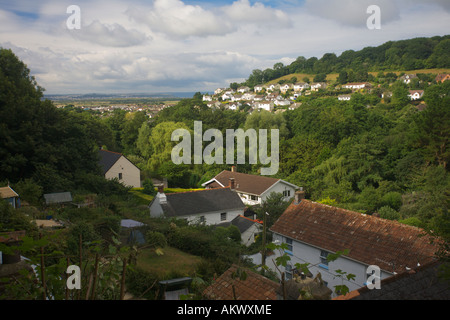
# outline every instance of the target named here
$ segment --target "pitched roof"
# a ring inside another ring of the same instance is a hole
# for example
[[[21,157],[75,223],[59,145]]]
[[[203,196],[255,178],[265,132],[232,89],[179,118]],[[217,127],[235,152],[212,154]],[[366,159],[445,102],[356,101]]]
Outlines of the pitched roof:
[[[100,160],[100,165],[103,170],[103,174],[106,174],[109,170],[122,156],[122,154],[105,150],[99,150]]]
[[[211,189],[180,193],[166,194],[167,203],[161,203],[161,206],[167,217],[185,216],[189,215],[206,213],[218,211],[223,211],[239,209],[245,209],[245,206],[236,192],[232,191],[228,188],[219,188],[217,189]]]
[[[19,197],[19,196],[13,189],[8,186],[6,187],[4,187],[0,188],[0,198],[5,199],[17,197]]]
[[[369,265],[376,265],[389,272],[403,272],[407,267],[412,268],[419,263],[422,265],[435,259],[433,257],[438,248],[430,243],[429,237],[425,236],[423,230],[397,222],[334,207],[306,200],[302,200],[299,204],[293,202],[271,228],[271,231],[310,245],[332,252],[349,249],[350,251],[347,257]]]
[[[63,193],[58,193],[44,194],[44,199],[45,197],[46,204],[51,204],[60,203],[71,202],[72,200],[72,196],[70,192],[61,192]]]
[[[224,170],[213,179],[203,184],[204,185],[210,185],[212,182],[212,186],[217,186],[219,183],[221,187],[229,186],[230,178],[234,178],[236,190],[242,192],[255,195],[260,195],[263,193],[275,184],[281,181],[294,187],[298,187],[280,179],[264,176],[254,175]]]
[[[376,290],[371,290],[366,286],[334,298],[333,300],[450,300],[450,289],[449,282],[439,276],[440,267],[442,266],[442,262],[436,261],[423,266],[416,267],[409,271],[394,275],[388,278],[381,280],[380,285],[380,289]]]
[[[255,224],[260,225],[262,224],[262,222],[258,220],[253,220],[249,218],[239,215],[231,221],[222,223],[215,225],[218,227],[227,227],[231,225],[233,225],[237,227],[241,233],[245,232],[247,230]]]
[[[247,276],[245,280],[240,280],[238,277],[233,280],[233,276],[238,270],[238,266],[234,264],[211,285],[204,290],[203,295],[210,300],[234,300],[233,289],[233,285],[234,285],[236,297],[237,300],[277,300],[276,290],[279,286],[279,284],[263,276],[253,272],[247,269],[241,268],[245,272]]]

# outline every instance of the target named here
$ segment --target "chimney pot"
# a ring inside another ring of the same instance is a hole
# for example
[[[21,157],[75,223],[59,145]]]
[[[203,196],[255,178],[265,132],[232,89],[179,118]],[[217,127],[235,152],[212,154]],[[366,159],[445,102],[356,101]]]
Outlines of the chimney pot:
[[[158,192],[162,194],[164,193],[164,185],[160,184],[162,185],[158,185]]]

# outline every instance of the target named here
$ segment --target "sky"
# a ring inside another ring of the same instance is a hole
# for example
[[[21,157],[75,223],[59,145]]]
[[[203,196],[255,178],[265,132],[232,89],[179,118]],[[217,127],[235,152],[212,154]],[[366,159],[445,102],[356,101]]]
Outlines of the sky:
[[[450,34],[450,0],[444,0],[278,0],[273,1],[227,0],[212,1],[164,0],[132,0],[128,1],[106,0],[16,0],[0,0],[0,47],[11,49],[28,67],[46,94],[201,92],[210,92],[236,82],[245,81],[253,70],[271,68],[278,62],[288,65],[300,56],[321,58],[325,53],[341,54],[345,50],[359,50],[369,46],[378,46],[388,41]],[[373,22],[373,11],[367,12],[369,5],[376,5],[380,10],[380,29],[368,28],[367,21]],[[73,11],[70,6],[76,6],[80,11]]]

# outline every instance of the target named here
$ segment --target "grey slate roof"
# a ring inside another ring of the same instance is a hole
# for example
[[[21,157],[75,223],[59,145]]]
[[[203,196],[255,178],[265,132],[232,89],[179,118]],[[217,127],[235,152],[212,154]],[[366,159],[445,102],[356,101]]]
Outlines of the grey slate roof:
[[[44,199],[45,197],[46,204],[54,204],[63,203],[72,202],[72,197],[70,192],[64,192],[60,193],[56,193],[48,194],[44,194]]]
[[[231,225],[233,225],[237,227],[241,233],[241,234],[247,230],[255,224],[256,222],[242,216],[238,216],[229,222],[225,222],[217,225],[219,227],[228,227]]]
[[[122,158],[122,154],[114,152],[103,150],[99,150],[100,160],[100,165],[103,171],[103,174],[106,174],[111,167],[118,161],[121,156]]]
[[[181,193],[166,194],[167,199],[167,203],[160,204],[167,217],[173,217],[190,215],[206,213],[218,211],[224,211],[239,209],[244,209],[245,207],[241,199],[236,192],[232,191],[228,188],[220,188],[216,189],[212,189],[197,191]]]
[[[345,296],[336,297],[335,300],[450,300],[450,282],[441,277],[443,262],[436,261],[425,265],[415,268],[407,272],[400,273],[385,279],[381,280],[381,284],[380,289],[369,290],[367,286],[349,293]]]

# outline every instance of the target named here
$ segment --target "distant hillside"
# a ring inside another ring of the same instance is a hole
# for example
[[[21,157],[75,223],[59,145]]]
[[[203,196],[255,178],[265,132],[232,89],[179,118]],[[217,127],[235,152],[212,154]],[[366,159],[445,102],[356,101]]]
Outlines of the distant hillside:
[[[403,73],[406,74],[434,74],[436,75],[446,73],[450,73],[450,68],[438,68],[434,69],[419,69],[415,70],[397,71],[388,71],[396,74],[397,76]],[[318,74],[294,73],[277,78],[268,82],[267,84],[278,83],[281,81],[289,82],[294,76],[300,83],[304,78],[308,78],[312,81]],[[330,82],[338,80],[339,74],[337,73],[326,74],[326,81]],[[378,72],[369,72],[367,73],[373,76],[377,76]]]
[[[299,82],[305,77],[309,77],[312,80],[315,75],[328,75],[328,79],[335,80],[340,72],[366,73],[377,72],[383,71],[388,72],[393,71],[397,72],[418,70],[423,69],[446,69],[450,68],[450,35],[445,36],[437,36],[429,38],[417,38],[405,40],[387,42],[377,47],[367,47],[358,51],[350,50],[344,51],[339,57],[334,53],[325,53],[322,58],[312,57],[308,59],[300,55],[296,60],[289,65],[285,66],[282,62],[277,63],[271,68],[263,70],[255,69],[249,77],[243,84],[252,87],[258,84],[266,83],[285,76],[289,79],[295,76]]]

